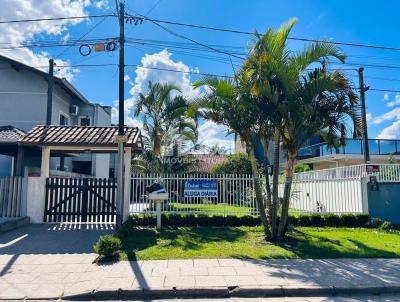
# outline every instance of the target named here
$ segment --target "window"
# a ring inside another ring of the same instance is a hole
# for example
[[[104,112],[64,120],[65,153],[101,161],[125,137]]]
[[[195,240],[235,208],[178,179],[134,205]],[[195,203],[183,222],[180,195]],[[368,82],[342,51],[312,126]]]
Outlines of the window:
[[[68,116],[67,116],[64,114],[60,113],[59,120],[59,125],[64,126],[64,125],[68,125],[69,124],[69,120]]]
[[[91,125],[91,121],[90,117],[80,117],[79,120],[79,125],[82,126],[89,126]]]

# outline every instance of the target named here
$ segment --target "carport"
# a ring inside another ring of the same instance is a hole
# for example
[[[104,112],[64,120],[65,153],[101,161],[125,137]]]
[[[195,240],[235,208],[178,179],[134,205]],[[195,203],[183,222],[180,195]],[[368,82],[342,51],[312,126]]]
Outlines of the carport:
[[[115,140],[118,133],[118,127],[59,126],[52,125],[48,126],[37,126],[19,140],[19,146],[34,148],[41,150],[41,169],[40,178],[44,189],[42,195],[34,199],[35,206],[43,200],[42,211],[42,222],[90,222],[109,222],[110,216],[115,214],[116,202],[115,198],[116,186],[114,179],[108,179],[83,178],[79,179],[73,178],[50,178],[50,154],[54,152],[58,154],[103,153],[118,153],[118,146]],[[125,127],[124,159],[125,163],[125,183],[129,184],[131,175],[131,161],[132,153],[142,153],[142,141],[140,130],[136,127]],[[130,186],[126,185],[124,189],[125,196],[124,205],[124,221],[129,213],[129,206]],[[32,217],[29,213],[29,204],[32,200],[28,200],[28,215]]]

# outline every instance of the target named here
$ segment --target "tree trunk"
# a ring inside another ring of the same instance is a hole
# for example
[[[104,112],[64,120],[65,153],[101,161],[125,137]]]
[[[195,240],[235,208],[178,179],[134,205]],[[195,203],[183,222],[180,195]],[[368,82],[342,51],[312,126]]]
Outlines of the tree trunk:
[[[271,239],[276,241],[277,235],[277,213],[279,201],[278,199],[279,179],[279,175],[280,153],[280,133],[278,128],[275,128],[274,135],[274,152],[273,169],[273,173],[272,196],[272,202],[271,209],[272,207],[271,220]]]
[[[282,240],[285,236],[287,228],[288,216],[289,207],[291,190],[294,171],[295,162],[296,158],[296,153],[290,152],[289,151],[288,158],[286,169],[286,173],[285,182],[284,193],[281,211],[280,220],[277,238],[278,240]]]
[[[255,192],[256,196],[256,200],[260,215],[260,217],[264,230],[264,231],[266,238],[270,238],[271,234],[268,226],[268,222],[265,209],[265,205],[263,199],[262,188],[260,179],[259,174],[258,167],[253,146],[249,147],[249,155],[251,162],[252,169],[254,180]]]

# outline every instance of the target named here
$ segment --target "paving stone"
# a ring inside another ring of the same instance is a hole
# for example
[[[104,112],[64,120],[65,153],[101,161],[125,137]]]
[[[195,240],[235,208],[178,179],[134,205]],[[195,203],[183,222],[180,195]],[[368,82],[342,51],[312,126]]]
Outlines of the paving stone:
[[[255,277],[249,276],[226,276],[224,277],[227,284],[227,286],[257,286],[258,284],[258,282]]]
[[[166,265],[170,268],[171,267],[194,267],[193,260],[189,259],[185,259],[183,260],[168,260],[168,264]]]
[[[236,272],[233,267],[224,267],[220,266],[222,267],[209,267],[208,269],[209,275],[214,276],[231,276],[236,275]]]
[[[222,266],[228,266],[232,267],[241,266],[245,266],[245,262],[243,260],[235,259],[218,259],[219,265]]]
[[[262,275],[263,273],[262,269],[258,267],[250,266],[252,267],[244,266],[242,267],[234,267],[234,271],[235,270],[237,275],[242,276],[247,276]]]
[[[209,275],[209,273],[207,267],[181,267],[180,270],[180,274],[183,276],[196,276]]]
[[[180,276],[180,267],[176,266],[177,267],[169,267],[165,268],[163,267],[159,267],[153,268],[151,275],[152,276],[173,276],[177,277]]]
[[[194,259],[193,262],[194,267],[214,267],[219,266],[219,264],[218,259]]]
[[[166,288],[170,288],[174,287],[179,288],[194,288],[195,286],[195,277],[193,276],[175,277],[167,276],[165,279],[164,287]]]
[[[137,277],[134,282],[133,286],[136,287],[136,286],[145,289],[163,289],[164,287],[165,276],[160,277],[150,276],[151,277],[147,277],[141,278],[143,277]]]
[[[226,280],[222,277],[224,276],[195,276],[195,286],[198,288],[207,287],[205,288],[214,287],[223,287],[227,286]]]

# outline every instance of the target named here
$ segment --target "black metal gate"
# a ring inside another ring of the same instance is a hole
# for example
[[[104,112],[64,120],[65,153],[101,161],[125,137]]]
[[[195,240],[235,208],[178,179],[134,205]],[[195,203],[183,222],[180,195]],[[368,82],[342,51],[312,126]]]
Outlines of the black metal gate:
[[[44,216],[44,222],[68,222],[91,223],[115,223],[116,209],[116,195],[117,185],[115,179],[83,178],[47,178],[46,183],[46,198]]]

